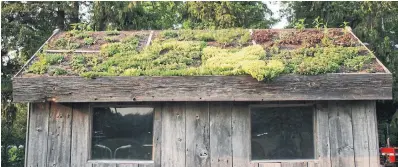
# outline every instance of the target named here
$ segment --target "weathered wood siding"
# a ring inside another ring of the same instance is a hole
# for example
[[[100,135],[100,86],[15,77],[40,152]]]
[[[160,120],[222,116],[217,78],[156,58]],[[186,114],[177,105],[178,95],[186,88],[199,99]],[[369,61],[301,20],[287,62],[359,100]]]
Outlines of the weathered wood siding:
[[[143,101],[271,101],[294,100],[392,100],[392,75],[389,73],[359,74],[342,74],[336,73],[310,76],[298,75],[284,75],[276,78],[269,82],[260,82],[249,76],[184,76],[150,77],[143,76],[135,77],[102,77],[94,79],[89,79],[81,77],[51,77],[13,78],[13,100],[16,102],[42,102],[46,101],[63,102],[120,102]]]
[[[250,161],[250,119],[249,104],[261,104],[261,102],[156,102],[145,103],[154,107],[154,118],[153,161],[149,161],[122,163],[109,163],[102,161],[89,161],[89,149],[91,125],[91,114],[88,103],[34,103],[30,104],[26,164],[30,167],[52,166],[73,167],[189,167],[195,166],[204,167],[312,167],[369,167],[378,166],[378,147],[376,113],[375,101],[313,101],[315,109],[315,148],[316,156],[314,160],[296,160],[280,162]],[[272,104],[288,104],[291,102],[274,102]],[[131,105],[131,103],[122,103]]]

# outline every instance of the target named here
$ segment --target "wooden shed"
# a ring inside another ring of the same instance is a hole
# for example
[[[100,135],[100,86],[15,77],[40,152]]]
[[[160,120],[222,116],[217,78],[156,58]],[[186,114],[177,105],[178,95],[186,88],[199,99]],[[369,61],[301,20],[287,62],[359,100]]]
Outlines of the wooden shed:
[[[95,167],[99,166],[126,167],[192,167],[196,166],[217,167],[374,167],[379,165],[376,100],[392,100],[392,75],[349,29],[260,30],[226,29],[227,30],[125,31],[91,32],[80,30],[65,32],[55,32],[13,79],[13,102],[29,102],[25,167]]]

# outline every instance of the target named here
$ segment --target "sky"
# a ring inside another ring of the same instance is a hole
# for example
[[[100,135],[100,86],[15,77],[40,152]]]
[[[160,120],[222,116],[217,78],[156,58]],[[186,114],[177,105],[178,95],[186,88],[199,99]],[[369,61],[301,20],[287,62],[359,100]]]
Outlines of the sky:
[[[273,2],[267,1],[263,1],[263,3],[267,4],[268,8],[273,12],[274,15],[272,16],[276,18],[280,18],[279,22],[272,26],[272,28],[279,29],[283,28],[288,25],[288,22],[286,18],[285,17],[281,18],[279,17],[281,16],[281,12],[280,14],[279,10],[282,9],[282,5],[280,1]]]

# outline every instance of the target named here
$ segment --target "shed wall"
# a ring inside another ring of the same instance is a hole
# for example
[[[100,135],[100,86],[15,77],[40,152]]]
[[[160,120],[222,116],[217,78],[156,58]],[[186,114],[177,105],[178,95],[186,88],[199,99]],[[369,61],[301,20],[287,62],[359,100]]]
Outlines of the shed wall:
[[[165,102],[145,103],[154,107],[154,154],[153,162],[124,163],[120,164],[88,161],[91,126],[91,115],[88,103],[31,103],[29,111],[28,142],[26,164],[30,167],[47,166],[58,167],[103,167],[107,166],[116,167],[172,167],[193,166],[244,167],[248,166],[259,167],[333,167],[337,166],[354,167],[369,167],[378,166],[378,151],[377,128],[375,101],[325,101],[321,102],[304,102],[308,103],[314,103],[316,113],[315,126],[316,160],[304,161],[297,160],[293,161],[275,162],[250,161],[250,121],[249,104],[261,104],[257,102]],[[281,105],[289,104],[293,102],[273,102],[274,105]],[[143,103],[133,103],[142,105]]]

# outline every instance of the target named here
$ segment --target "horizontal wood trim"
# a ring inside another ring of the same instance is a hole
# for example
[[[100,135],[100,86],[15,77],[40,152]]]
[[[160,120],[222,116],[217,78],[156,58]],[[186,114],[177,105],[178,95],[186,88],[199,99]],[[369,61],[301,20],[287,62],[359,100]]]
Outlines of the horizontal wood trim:
[[[13,94],[14,102],[41,102],[45,101],[66,102],[121,102],[144,101],[276,101],[309,100],[388,100],[392,99],[392,75],[388,73],[358,74],[344,74],[336,73],[334,74],[328,74],[311,76],[295,75],[287,75],[281,76],[269,82],[260,82],[248,76],[183,76],[149,77],[145,76],[135,77],[102,77],[94,79],[90,79],[79,77],[35,77],[27,78],[21,77],[13,78]]]

